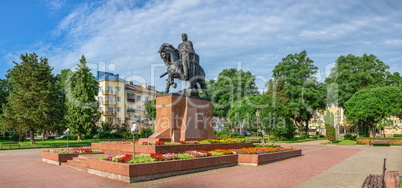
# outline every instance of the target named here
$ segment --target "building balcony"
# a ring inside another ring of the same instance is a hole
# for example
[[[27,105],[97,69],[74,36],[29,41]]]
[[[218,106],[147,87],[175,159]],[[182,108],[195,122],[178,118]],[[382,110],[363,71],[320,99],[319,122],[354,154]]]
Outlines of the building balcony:
[[[136,110],[134,109],[127,109],[127,113],[135,113]]]
[[[105,95],[114,95],[117,93],[114,91],[106,90],[102,90],[102,94]]]
[[[102,101],[102,104],[105,105],[115,105],[118,104],[114,101]]]
[[[135,101],[135,99],[128,98],[127,101],[128,102],[134,103]]]
[[[105,116],[115,116],[116,114],[116,112],[113,112],[108,111],[101,113]]]

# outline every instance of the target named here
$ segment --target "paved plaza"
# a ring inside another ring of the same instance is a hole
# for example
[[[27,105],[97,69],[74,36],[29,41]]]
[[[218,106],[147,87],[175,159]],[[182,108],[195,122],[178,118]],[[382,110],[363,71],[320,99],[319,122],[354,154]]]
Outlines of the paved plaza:
[[[280,144],[286,147],[292,147],[303,150],[303,156],[288,159],[255,167],[239,166],[217,169],[213,170],[144,182],[130,184],[89,174],[87,172],[74,169],[63,166],[57,166],[42,162],[40,154],[45,149],[4,150],[0,150],[0,187],[8,188],[9,187],[56,187],[60,188],[65,187],[175,187],[294,187],[361,187],[361,185],[368,174],[382,174],[383,159],[387,157],[387,170],[402,172],[402,147],[382,147],[356,146],[332,146],[319,145],[319,141],[314,141],[294,144]]]

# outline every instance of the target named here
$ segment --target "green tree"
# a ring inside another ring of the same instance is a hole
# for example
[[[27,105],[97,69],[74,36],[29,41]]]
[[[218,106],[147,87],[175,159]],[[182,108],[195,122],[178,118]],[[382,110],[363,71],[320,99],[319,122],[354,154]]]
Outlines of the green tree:
[[[221,73],[220,72],[216,81],[209,81],[207,85],[211,85],[210,91],[211,100],[214,106],[214,115],[217,116],[226,118],[228,113],[234,102],[239,100],[246,96],[257,95],[258,91],[255,82],[255,76],[250,73],[249,71],[245,72],[242,70],[240,70],[233,68],[229,69],[224,69]]]
[[[156,99],[152,99],[154,100],[149,100],[146,107],[146,110],[148,114],[150,120],[152,120],[152,121],[156,119]]]
[[[388,74],[387,79],[387,86],[402,86],[402,77],[401,77],[399,72],[395,72],[392,74]]]
[[[387,125],[387,121],[390,116],[397,116],[402,117],[402,87],[391,87],[387,86],[385,87],[381,87],[366,89],[359,91],[352,96],[345,104],[346,115],[347,119],[352,121],[358,125],[359,133],[367,138],[370,134],[375,135],[377,129],[383,129],[383,125]]]
[[[55,98],[55,79],[51,72],[53,68],[50,67],[46,58],[42,58],[38,59],[38,57],[35,53],[22,55],[20,57],[23,62],[19,63],[14,62],[15,66],[8,71],[7,77],[9,81],[10,93],[4,114],[5,120],[9,126],[21,136],[25,136],[25,131],[30,131],[30,138],[31,144],[35,144],[34,133],[38,130],[44,130],[49,127],[54,125],[57,117],[54,115],[56,110],[57,102],[58,102]]]
[[[239,101],[236,101],[232,108],[230,109],[229,114],[229,119],[244,126],[254,127],[252,128],[257,131],[262,130],[269,136],[273,134],[278,138],[284,137],[289,138],[293,138],[293,136],[295,129],[289,118],[288,110],[281,102],[275,103],[270,95],[264,94],[259,95],[246,97]]]
[[[87,66],[86,58],[82,56],[78,65],[75,72],[71,74],[68,74],[65,84],[66,91],[67,105],[66,103],[67,109],[66,120],[68,121],[67,126],[70,128],[71,134],[77,135],[77,140],[81,142],[81,137],[86,134],[87,135],[91,134],[92,130],[96,128],[96,124],[95,123],[99,120],[100,114],[98,110],[99,106],[96,97],[98,94],[99,87],[97,82]]]
[[[297,54],[290,54],[281,60],[275,67],[273,71],[273,81],[267,85],[272,90],[268,92],[272,94],[276,93],[273,91],[275,83],[279,83],[279,87],[275,88],[279,93],[280,98],[287,100],[286,104],[290,111],[290,116],[300,132],[304,132],[308,138],[308,123],[313,116],[313,111],[319,109],[325,109],[325,92],[322,88],[326,88],[317,82],[317,78],[314,76],[317,72],[318,68],[313,65],[313,61],[307,55],[306,51],[303,51]]]
[[[329,102],[338,106],[345,108],[345,103],[358,91],[364,89],[368,87],[379,87],[387,85],[387,78],[391,75],[388,71],[389,68],[390,67],[376,57],[377,56],[364,54],[362,57],[354,56],[355,55],[340,56],[335,62],[335,66],[331,70],[329,77],[327,77],[325,81],[328,87],[328,98]]]
[[[336,141],[336,136],[335,121],[335,117],[333,113],[329,111],[326,111],[326,114],[324,116],[325,125],[326,133],[326,138],[332,143]]]
[[[70,74],[70,76],[74,73],[69,69],[65,69],[60,71],[60,73],[56,75],[56,80],[57,80],[56,84],[57,90],[57,95],[60,102],[58,102],[58,114],[60,118],[58,122],[58,126],[55,126],[56,130],[52,131],[63,132],[67,127],[67,121],[65,117],[67,113],[68,109],[67,110],[66,85],[67,79]]]
[[[0,79],[0,114],[4,113],[3,112],[3,105],[5,105],[7,101],[7,97],[9,96],[9,91],[7,81],[6,79]]]

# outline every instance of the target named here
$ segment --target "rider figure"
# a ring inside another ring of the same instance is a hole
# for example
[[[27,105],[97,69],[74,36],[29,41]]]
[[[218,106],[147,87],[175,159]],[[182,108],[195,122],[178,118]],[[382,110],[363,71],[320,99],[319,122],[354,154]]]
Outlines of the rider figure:
[[[178,48],[180,56],[183,66],[183,72],[182,79],[187,80],[189,75],[188,73],[190,65],[190,55],[195,53],[192,42],[190,41],[188,41],[187,34],[183,32],[182,37],[183,42],[178,45]]]

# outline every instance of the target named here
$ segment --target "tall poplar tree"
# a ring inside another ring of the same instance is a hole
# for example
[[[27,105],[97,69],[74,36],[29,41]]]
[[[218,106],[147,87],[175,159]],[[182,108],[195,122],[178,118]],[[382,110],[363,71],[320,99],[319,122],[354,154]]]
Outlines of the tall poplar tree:
[[[83,134],[89,135],[96,126],[95,124],[98,120],[100,116],[98,109],[99,105],[95,97],[98,95],[98,83],[95,79],[87,65],[86,59],[83,54],[80,60],[80,62],[77,66],[76,71],[68,75],[65,84],[66,97],[67,101],[66,103],[67,109],[66,120],[68,121],[67,126],[70,130],[72,134],[77,136],[77,140],[81,142]]]
[[[35,145],[34,134],[37,130],[44,130],[50,126],[54,125],[56,119],[55,113],[57,100],[55,100],[55,78],[51,72],[53,68],[49,66],[47,58],[39,58],[35,53],[22,55],[20,57],[23,62],[19,63],[14,62],[15,66],[8,71],[7,77],[9,82],[10,94],[8,97],[7,104],[4,110],[4,115],[6,123],[16,132],[19,133],[21,137],[25,135],[25,130],[30,132],[30,143]]]

